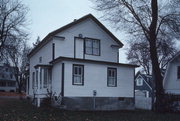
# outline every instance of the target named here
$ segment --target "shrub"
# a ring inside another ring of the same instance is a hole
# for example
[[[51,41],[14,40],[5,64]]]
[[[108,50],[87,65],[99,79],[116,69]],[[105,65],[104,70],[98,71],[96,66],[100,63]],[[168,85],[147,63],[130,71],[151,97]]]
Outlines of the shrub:
[[[179,112],[180,110],[180,95],[166,94],[164,96],[164,105],[163,103],[164,107],[164,110],[167,112]]]

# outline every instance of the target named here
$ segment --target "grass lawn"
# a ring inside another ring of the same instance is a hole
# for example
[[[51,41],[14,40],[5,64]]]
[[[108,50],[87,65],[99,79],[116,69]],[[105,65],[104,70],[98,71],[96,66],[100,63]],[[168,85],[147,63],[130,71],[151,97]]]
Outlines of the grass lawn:
[[[118,111],[100,112],[102,111],[94,112],[72,111],[63,111],[58,109],[45,107],[37,108],[36,107],[31,105],[28,101],[24,100],[14,99],[1,99],[0,97],[0,121],[180,121],[180,114],[174,113],[157,114],[153,112],[147,111],[137,110],[139,111]]]

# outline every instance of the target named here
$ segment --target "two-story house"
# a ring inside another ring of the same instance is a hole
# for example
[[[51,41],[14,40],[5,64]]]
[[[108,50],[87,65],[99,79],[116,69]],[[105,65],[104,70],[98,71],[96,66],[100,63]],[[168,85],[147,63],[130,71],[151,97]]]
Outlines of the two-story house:
[[[14,74],[14,67],[13,67],[8,64],[3,64],[1,65],[0,66],[0,91],[5,92],[15,92],[16,90],[16,80]]]
[[[29,88],[28,95],[37,99],[37,105],[39,106],[41,100],[46,97],[47,93],[47,89],[57,96],[61,94],[66,109],[87,110],[109,110],[132,109],[134,108],[134,79],[135,69],[136,65],[126,64],[119,63],[119,48],[122,48],[123,44],[102,24],[92,15],[90,14],[81,18],[50,33],[31,51],[29,55],[30,63],[30,71]]]

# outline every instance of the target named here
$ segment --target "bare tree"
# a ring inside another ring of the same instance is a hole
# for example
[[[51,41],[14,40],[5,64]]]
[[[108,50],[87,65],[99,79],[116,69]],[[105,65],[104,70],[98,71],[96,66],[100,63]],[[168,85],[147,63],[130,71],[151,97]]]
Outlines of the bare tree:
[[[2,52],[14,43],[16,43],[26,39],[28,35],[25,27],[27,26],[27,22],[26,17],[28,10],[28,8],[18,0],[0,0],[0,53],[1,51],[0,56],[1,60],[4,57]]]
[[[28,56],[27,58],[28,53],[32,50],[31,49],[26,43],[27,42],[24,42],[19,45],[15,47],[16,46],[12,46],[12,47],[8,49],[8,55],[7,55],[9,58],[14,68],[14,73],[16,80],[16,81],[18,85],[18,92],[21,93],[23,87],[24,88],[25,88],[25,84],[27,79],[27,77],[29,73],[27,69],[27,67],[29,63]]]
[[[133,64],[137,64],[141,66],[142,68],[142,72],[144,72],[149,75],[152,75],[152,65],[149,50],[149,46],[147,42],[147,41],[132,41],[131,40],[130,45],[126,54],[127,54],[127,59]],[[162,41],[164,42],[158,41],[157,45],[157,49],[158,55],[159,66],[162,72],[161,73],[165,70],[168,63],[171,58],[176,54],[177,50],[177,49],[172,41]]]
[[[152,68],[151,64],[149,51],[148,44],[145,42],[137,42],[135,43],[130,43],[130,48],[128,48],[127,57],[127,59],[131,62],[129,63],[136,64],[137,64],[141,66],[142,67],[142,71],[149,75],[151,74],[151,66]]]
[[[156,111],[162,111],[163,93],[164,93],[163,86],[163,81],[159,65],[157,49],[157,42],[159,38],[160,40],[162,36],[168,40],[168,39],[172,40],[179,37],[180,35],[180,4],[180,0],[161,0],[161,3],[157,0],[97,0],[93,1],[95,2],[97,10],[104,12],[104,18],[112,23],[114,23],[116,29],[119,30],[126,30],[129,34],[129,35],[134,37],[135,38],[142,37],[147,38],[143,41],[147,41],[149,46],[149,51],[152,64],[153,72],[155,81],[156,99],[155,108],[156,106]]]

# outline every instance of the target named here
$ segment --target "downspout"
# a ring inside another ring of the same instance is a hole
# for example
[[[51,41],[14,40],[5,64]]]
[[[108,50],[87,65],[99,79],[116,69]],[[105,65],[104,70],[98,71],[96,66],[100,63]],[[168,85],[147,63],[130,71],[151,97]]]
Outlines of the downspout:
[[[62,63],[62,71],[61,75],[62,73],[61,78],[62,76],[61,81],[61,94],[62,98],[61,105],[64,105],[64,100],[63,102],[64,94],[64,63]]]
[[[93,108],[95,111],[96,107],[96,99],[97,91],[95,90],[93,90]]]

